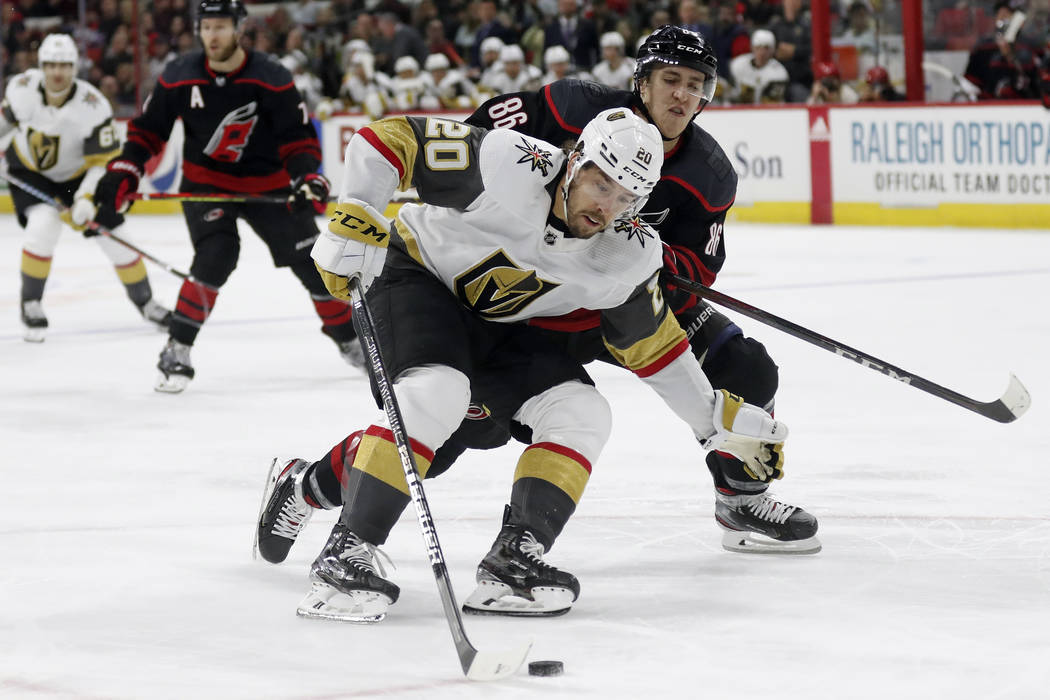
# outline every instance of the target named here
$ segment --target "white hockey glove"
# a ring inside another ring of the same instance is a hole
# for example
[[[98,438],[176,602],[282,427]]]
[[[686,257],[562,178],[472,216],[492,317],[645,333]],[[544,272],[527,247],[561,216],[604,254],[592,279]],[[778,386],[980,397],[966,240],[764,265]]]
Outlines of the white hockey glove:
[[[385,218],[371,206],[358,200],[338,203],[326,230],[319,236],[312,249],[311,254],[329,292],[334,297],[349,301],[349,278],[357,276],[365,291],[383,270],[390,236],[389,224]]]
[[[95,218],[97,210],[92,200],[91,194],[87,194],[76,198],[70,210],[70,214],[72,225],[76,230],[84,230],[88,223],[92,222]]]
[[[742,461],[745,469],[752,478],[765,482],[782,478],[784,461],[782,446],[788,435],[787,426],[773,418],[759,407],[746,403],[739,397],[724,390],[715,390],[714,423],[715,434],[700,442],[705,449],[728,452]]]

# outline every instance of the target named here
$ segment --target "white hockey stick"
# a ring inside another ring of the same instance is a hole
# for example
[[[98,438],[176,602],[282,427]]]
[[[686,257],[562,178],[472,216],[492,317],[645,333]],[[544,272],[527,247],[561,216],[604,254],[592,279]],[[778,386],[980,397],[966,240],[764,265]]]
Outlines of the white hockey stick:
[[[454,595],[441,547],[404,426],[402,416],[392,389],[392,382],[382,358],[375,334],[375,325],[356,276],[350,280],[349,288],[353,305],[353,313],[359,327],[362,346],[370,362],[370,369],[379,391],[398,452],[434,575],[436,580],[445,613],[464,674],[471,680],[496,680],[512,675],[524,662],[531,647],[531,641],[517,649],[483,652],[475,648],[468,639]]]

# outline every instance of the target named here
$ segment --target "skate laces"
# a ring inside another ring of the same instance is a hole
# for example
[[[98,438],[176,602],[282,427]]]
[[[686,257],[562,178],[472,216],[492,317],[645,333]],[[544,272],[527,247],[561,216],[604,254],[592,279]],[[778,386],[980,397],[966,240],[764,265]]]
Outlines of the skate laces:
[[[530,531],[525,531],[522,535],[518,545],[518,550],[527,557],[529,561],[542,568],[551,569],[555,568],[543,561],[542,556],[545,552],[545,547],[535,539],[534,535]]]
[[[41,301],[37,300],[31,300],[22,302],[22,312],[25,317],[29,319],[36,320],[45,318]]]
[[[747,508],[757,517],[774,523],[781,524],[785,522],[797,509],[797,507],[780,502],[764,493],[754,496],[747,504]]]
[[[361,540],[354,533],[349,532],[343,545],[343,550],[337,558],[347,564],[361,570],[387,578],[386,568],[383,564],[383,559],[390,568],[394,568],[392,560],[388,555],[377,547]]]

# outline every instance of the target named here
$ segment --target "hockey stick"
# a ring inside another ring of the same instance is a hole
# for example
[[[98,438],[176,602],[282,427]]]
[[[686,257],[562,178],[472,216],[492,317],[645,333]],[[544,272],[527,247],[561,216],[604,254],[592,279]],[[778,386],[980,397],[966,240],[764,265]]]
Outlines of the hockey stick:
[[[171,200],[189,202],[214,202],[286,204],[288,195],[259,195],[224,193],[193,193],[189,192],[167,193],[136,193],[128,195],[129,200],[141,201]]]
[[[175,268],[122,238],[97,222],[92,221],[88,223],[86,227],[113,240],[143,257],[173,275],[194,284],[212,291],[219,291],[215,287],[196,279],[191,275]],[[44,203],[49,204],[57,209],[62,213],[66,213],[70,210],[64,203],[17,177],[10,174],[7,168],[6,161],[3,161],[0,171],[0,177]]]
[[[477,650],[468,639],[454,594],[435,526],[403,424],[402,416],[392,388],[392,383],[375,336],[375,325],[358,279],[354,276],[349,283],[354,316],[358,324],[362,346],[370,362],[370,370],[378,388],[398,452],[434,575],[455,646],[464,673],[470,680],[496,680],[512,675],[524,662],[531,647],[531,641],[522,648],[497,652]]]
[[[1030,406],[1031,400],[1029,393],[1019,380],[1011,373],[1007,390],[996,400],[989,402],[981,402],[953,391],[877,358],[739,300],[678,275],[671,274],[667,277],[678,288],[742,314],[805,341],[888,376],[901,382],[991,419],[1003,423],[1012,422],[1025,413]]]

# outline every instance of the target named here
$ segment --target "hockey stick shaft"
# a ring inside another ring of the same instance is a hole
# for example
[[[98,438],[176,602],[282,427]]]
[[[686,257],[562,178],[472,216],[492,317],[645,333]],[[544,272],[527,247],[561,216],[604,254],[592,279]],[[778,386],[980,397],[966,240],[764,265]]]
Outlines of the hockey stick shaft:
[[[107,228],[96,222],[89,222],[86,227],[113,240],[131,250],[175,276],[210,290],[217,291],[215,287],[205,283],[159,259],[112,232]],[[57,198],[51,196],[8,172],[5,161],[4,167],[0,169],[0,176],[9,183],[41,201],[54,207],[63,213],[68,212],[69,208]]]
[[[360,341],[370,364],[370,369],[378,389],[406,479],[411,500],[414,506],[428,556],[437,584],[446,617],[464,674],[469,678],[477,680],[493,680],[513,674],[524,661],[528,648],[519,654],[498,656],[491,653],[481,654],[468,640],[454,594],[440,543],[405,428],[402,415],[392,388],[393,383],[383,360],[375,332],[375,324],[358,279],[354,276],[349,283],[354,316],[360,331]]]
[[[134,201],[150,201],[169,200],[189,202],[215,202],[287,204],[288,195],[256,195],[225,193],[201,193],[179,192],[177,193],[132,193],[128,198]]]
[[[1018,379],[1011,374],[1008,388],[1000,398],[990,402],[981,402],[963,395],[873,356],[730,296],[678,275],[671,274],[668,279],[678,288],[746,316],[901,382],[983,416],[1002,423],[1012,422],[1022,415],[1030,406],[1030,395]]]

